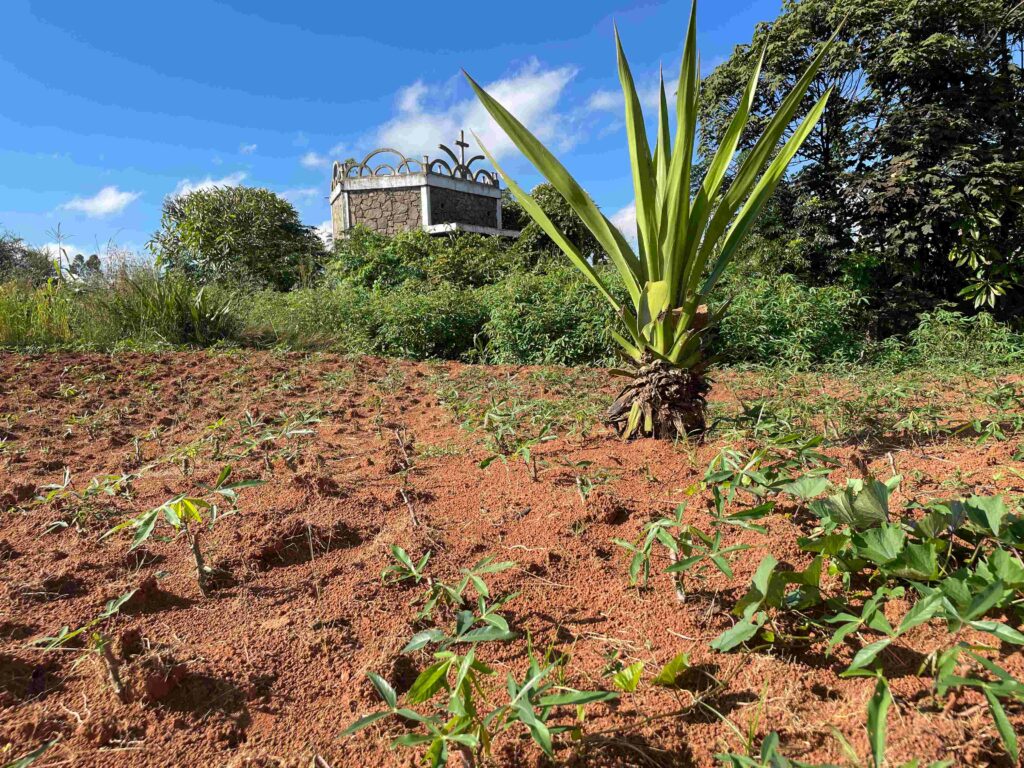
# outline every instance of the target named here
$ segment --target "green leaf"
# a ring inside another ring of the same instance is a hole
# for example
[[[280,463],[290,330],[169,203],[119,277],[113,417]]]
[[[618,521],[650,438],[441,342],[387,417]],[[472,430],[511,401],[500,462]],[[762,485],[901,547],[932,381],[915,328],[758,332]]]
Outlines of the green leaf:
[[[772,577],[778,562],[773,556],[767,555],[761,561],[752,579],[752,583],[747,592],[737,603],[733,610],[734,615],[741,615],[747,618],[755,611],[759,609],[769,594]]]
[[[411,559],[405,550],[401,547],[395,544],[391,544],[391,551],[394,557],[411,572],[415,572],[416,569]]]
[[[929,543],[911,543],[906,545],[897,557],[885,567],[886,574],[900,578],[917,581],[935,581],[939,575],[939,570],[936,551],[933,545]]]
[[[999,699],[991,689],[984,687],[983,691],[995,724],[999,733],[1004,746],[1014,762],[1018,762],[1020,758],[1018,741],[1015,729],[1008,717]]]
[[[620,82],[624,93],[626,130],[634,186],[638,241],[641,245],[642,252],[646,254],[646,270],[648,281],[661,279],[658,256],[659,245],[653,169],[651,165],[651,154],[641,105],[616,26],[615,31],[615,42]]]
[[[97,618],[102,620],[110,617],[119,612],[120,608],[138,592],[138,588],[133,588],[127,592],[107,602],[103,610]]]
[[[397,696],[395,691],[391,685],[384,679],[380,676],[368,670],[367,675],[373,685],[389,708],[393,710],[397,707]]]
[[[612,676],[612,682],[614,686],[625,692],[635,692],[641,679],[644,666],[644,661],[638,661],[620,670]]]
[[[553,747],[550,732],[545,723],[538,719],[527,698],[523,696],[516,704],[516,714],[519,720],[527,726],[534,740],[549,757],[553,757]]]
[[[432,629],[424,630],[417,633],[412,637],[407,645],[401,651],[404,655],[420,649],[431,643],[436,643],[445,639],[445,635],[439,629],[433,628]]]
[[[678,654],[665,664],[653,680],[653,684],[664,687],[675,688],[679,687],[681,679],[690,668],[689,654],[685,652]]]
[[[893,638],[884,638],[863,647],[857,652],[848,668],[839,675],[845,677],[852,676],[856,674],[862,674],[865,667],[873,662],[881,651],[885,649],[892,641]]]
[[[341,735],[343,737],[353,734],[365,728],[375,722],[392,714],[390,711],[381,711],[364,716],[355,721],[344,730]]]
[[[942,596],[940,592],[935,592],[917,601],[907,613],[898,627],[897,634],[902,634],[917,626],[926,622],[935,617],[942,607]]]
[[[570,689],[561,693],[539,697],[537,701],[539,707],[547,707],[581,705],[590,703],[613,700],[618,698],[618,694],[611,691],[578,691]]]
[[[964,502],[967,515],[969,519],[984,530],[990,531],[995,536],[999,536],[1002,522],[1007,513],[1006,506],[1002,496],[986,497],[973,496]]]
[[[448,658],[435,663],[426,668],[417,678],[408,692],[407,696],[409,703],[421,703],[430,699],[439,689],[445,685],[447,673],[452,664],[452,659]]]
[[[1016,645],[1024,645],[1024,634],[1002,623],[995,621],[969,621],[968,625],[977,630],[991,634],[1004,642]]]
[[[137,529],[129,551],[133,551],[147,541],[152,533],[161,511],[159,507],[146,513],[141,517],[136,519]]]
[[[754,637],[767,619],[767,615],[763,612],[755,614],[752,618],[743,618],[732,627],[722,633],[710,644],[712,648],[721,652],[729,651]]]
[[[831,484],[827,477],[821,476],[804,475],[797,480],[781,486],[780,490],[803,500],[808,501],[822,494],[829,488]]]
[[[1000,602],[1005,588],[1001,581],[995,581],[987,586],[986,588],[972,598],[971,602],[961,614],[963,619],[968,620],[973,620],[979,618],[987,613]]]
[[[887,734],[887,715],[893,700],[888,684],[885,678],[879,674],[874,692],[868,704],[867,711],[867,730],[875,768],[882,768],[885,757]]]
[[[863,530],[888,522],[888,498],[890,491],[886,485],[872,478],[866,485],[860,481],[852,482],[843,490],[827,498],[820,503],[815,505],[815,509],[820,509],[837,522],[849,525],[856,530]]]
[[[906,538],[906,534],[899,525],[884,524],[879,527],[864,531],[853,537],[856,554],[877,564],[883,566],[893,561],[900,555]]]
[[[485,626],[470,631],[456,638],[455,642],[462,643],[471,643],[505,641],[515,639],[516,633],[497,626]]]

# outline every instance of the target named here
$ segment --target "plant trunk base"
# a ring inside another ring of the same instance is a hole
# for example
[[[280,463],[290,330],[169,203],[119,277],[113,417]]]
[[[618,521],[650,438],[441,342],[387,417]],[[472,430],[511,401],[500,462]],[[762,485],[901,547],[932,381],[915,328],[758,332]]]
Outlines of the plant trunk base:
[[[699,436],[706,430],[706,393],[709,389],[709,384],[699,371],[679,369],[662,360],[655,360],[640,367],[635,377],[620,393],[608,410],[606,420],[623,437],[649,436],[662,439],[674,439],[678,437]]]

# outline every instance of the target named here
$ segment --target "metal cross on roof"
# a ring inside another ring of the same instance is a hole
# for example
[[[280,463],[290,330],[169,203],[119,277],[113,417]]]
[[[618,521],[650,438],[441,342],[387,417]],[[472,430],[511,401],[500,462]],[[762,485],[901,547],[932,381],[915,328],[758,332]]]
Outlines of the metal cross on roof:
[[[465,151],[470,145],[465,141],[464,130],[460,130],[459,139],[454,142],[460,149],[460,156],[459,160],[462,165],[466,165]]]
[[[448,155],[454,165],[450,169],[443,160],[426,161],[428,171],[433,171],[436,164],[443,165],[452,177],[475,180],[480,180],[476,177],[481,176],[486,179],[485,183],[495,184],[495,177],[493,173],[481,170],[474,172],[471,167],[474,162],[485,159],[483,155],[476,155],[467,158],[466,150],[470,145],[465,139],[464,130],[460,130],[459,138],[453,143],[459,150],[458,156],[447,146],[443,144],[438,145],[440,149]]]

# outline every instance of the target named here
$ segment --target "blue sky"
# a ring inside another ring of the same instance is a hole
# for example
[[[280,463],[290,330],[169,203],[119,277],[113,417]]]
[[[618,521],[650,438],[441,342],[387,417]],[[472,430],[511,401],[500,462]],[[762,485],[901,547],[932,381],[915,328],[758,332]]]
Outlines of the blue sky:
[[[76,251],[101,251],[109,241],[140,251],[158,224],[164,196],[213,183],[264,186],[288,197],[310,226],[327,222],[330,163],[389,144],[415,156],[452,140],[459,127],[476,129],[521,183],[529,186],[540,180],[478,108],[459,72],[464,67],[546,141],[610,216],[625,210],[632,199],[613,46],[613,22],[617,22],[638,84],[648,101],[655,97],[658,63],[676,72],[690,3],[659,2],[519,0],[499,3],[205,0],[166,3],[3,0],[4,44],[0,51],[0,226],[39,246],[51,242],[58,223]],[[728,55],[735,44],[749,40],[755,23],[778,15],[780,0],[704,0],[698,14],[700,47],[705,71]]]

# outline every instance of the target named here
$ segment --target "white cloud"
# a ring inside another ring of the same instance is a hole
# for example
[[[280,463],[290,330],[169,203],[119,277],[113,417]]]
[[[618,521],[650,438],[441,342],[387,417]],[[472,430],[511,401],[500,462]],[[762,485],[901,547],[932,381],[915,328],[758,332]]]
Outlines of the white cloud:
[[[333,225],[331,220],[327,220],[317,227],[316,227],[314,231],[321,239],[325,246],[329,249],[333,247]]]
[[[592,94],[588,100],[587,105],[588,110],[593,111],[617,111],[623,108],[623,98],[621,93],[608,90],[598,90]]]
[[[250,144],[241,144],[238,151],[242,154],[252,154],[258,149],[258,145],[254,143]]]
[[[107,186],[100,190],[95,196],[86,198],[76,197],[60,207],[64,209],[83,213],[87,216],[95,218],[104,217],[122,212],[128,205],[140,197],[142,193],[122,191],[115,186]]]
[[[63,258],[60,254],[60,249],[63,248],[65,253],[68,258],[72,258],[79,253],[88,255],[96,251],[93,249],[85,249],[66,241],[61,244],[54,242],[50,242],[43,244],[40,248],[51,260],[59,258]]]
[[[330,161],[328,157],[319,154],[313,151],[309,151],[300,158],[300,163],[305,167],[311,169],[318,169],[326,166]]]
[[[290,201],[295,204],[312,201],[319,197],[327,195],[325,189],[314,187],[300,188],[284,190],[281,195]]]
[[[626,239],[635,243],[636,239],[636,206],[634,201],[620,209],[609,217],[612,224],[616,226]]]
[[[475,97],[459,101],[451,101],[452,85],[431,86],[418,81],[399,92],[397,102],[398,114],[378,129],[376,138],[378,145],[395,147],[410,156],[426,153],[436,155],[437,144],[444,142],[450,146],[460,129],[475,130],[489,150],[499,159],[515,147]],[[537,60],[532,60],[509,77],[484,85],[487,90],[546,144],[563,151],[574,145],[578,137],[571,118],[557,109],[566,87],[576,73],[576,68],[569,66],[546,70]],[[447,105],[432,109],[425,107],[423,103],[442,104],[447,100]]]
[[[218,179],[214,179],[209,176],[201,180],[194,182],[190,179],[184,179],[179,182],[174,191],[173,195],[184,195],[195,191],[211,189],[217,187],[232,187],[240,185],[247,177],[247,173],[238,171]]]
[[[428,91],[427,87],[422,80],[417,80],[415,83],[401,90],[398,97],[398,109],[402,112],[418,112],[422,110],[421,101]]]

